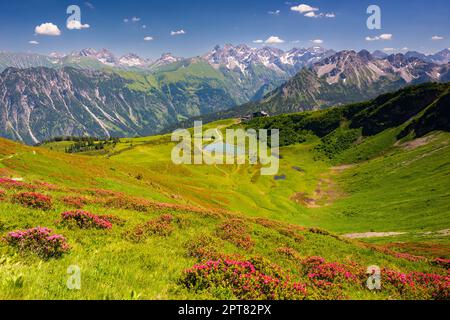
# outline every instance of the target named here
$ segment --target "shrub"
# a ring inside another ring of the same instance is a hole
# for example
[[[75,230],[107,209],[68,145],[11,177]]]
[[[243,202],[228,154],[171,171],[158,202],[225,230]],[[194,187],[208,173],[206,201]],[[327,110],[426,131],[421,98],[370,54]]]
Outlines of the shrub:
[[[331,234],[329,232],[323,229],[319,228],[311,228],[308,230],[312,233],[317,234],[328,236]]]
[[[119,192],[109,190],[99,189],[86,189],[85,191],[89,194],[96,197],[110,197],[121,196],[123,195]]]
[[[62,218],[60,222],[64,225],[71,226],[69,227],[75,226],[82,229],[111,229],[113,225],[109,221],[98,216],[85,211],[78,210],[76,211],[70,211],[61,214]]]
[[[103,220],[107,221],[113,225],[115,224],[121,226],[125,224],[126,222],[126,220],[116,216],[112,215],[99,215],[98,217]]]
[[[450,300],[450,276],[445,276],[415,272],[407,274],[388,269],[382,269],[382,278],[386,288],[390,288],[398,292],[399,296],[406,299],[421,299]]]
[[[33,185],[7,178],[0,178],[0,185],[5,188],[7,189],[26,190],[32,191],[37,189],[37,187]]]
[[[218,261],[209,261],[203,264],[197,265],[185,271],[180,280],[180,284],[189,289],[197,291],[212,290],[215,292],[224,291],[228,291],[236,298],[240,300],[302,300],[306,298],[307,294],[306,284],[291,281],[291,279],[281,276],[273,276],[265,274],[249,261],[223,260]],[[278,275],[278,271],[270,273]]]
[[[13,196],[13,202],[18,203],[24,206],[36,209],[46,210],[50,210],[52,206],[52,201],[50,196],[48,196],[38,193],[30,192],[26,192],[24,193],[20,193]]]
[[[217,235],[222,239],[228,241],[232,243],[238,247],[247,250],[253,249],[254,243],[249,234],[248,227],[242,220],[238,219],[231,219],[226,221],[220,225],[217,231]]]
[[[300,260],[301,259],[301,255],[294,249],[287,247],[281,247],[276,250],[276,252],[282,255],[284,255],[296,261]]]
[[[81,209],[86,205],[90,202],[89,201],[87,198],[80,196],[65,196],[61,198],[61,200],[62,202],[67,205],[73,207],[77,209]]]
[[[419,262],[428,260],[425,257],[421,256],[417,256],[406,253],[401,253],[395,252],[394,255],[397,259],[398,258],[406,260],[413,262]]]
[[[39,181],[35,181],[33,182],[37,189],[42,189],[50,191],[57,191],[61,188],[56,185],[46,182]]]
[[[173,216],[168,214],[164,214],[157,218],[135,227],[131,234],[127,234],[127,237],[134,241],[141,241],[145,239],[149,236],[154,235],[165,237],[171,235],[175,228],[172,226]]]
[[[201,235],[196,238],[190,241],[185,245],[187,249],[187,255],[190,257],[196,258],[200,260],[206,260],[217,259],[220,254],[217,249],[219,246],[217,239],[212,237],[208,235]]]
[[[0,190],[0,201],[1,201],[5,200],[6,196],[6,192],[4,190]]]
[[[432,266],[433,265],[447,269],[450,269],[450,260],[447,259],[437,258],[432,261],[431,262]]]
[[[255,222],[269,229],[272,229],[285,236],[289,238],[291,238],[296,242],[300,243],[304,240],[304,236],[299,233],[299,232],[304,231],[304,228],[294,225],[281,223],[281,222],[274,221],[263,218],[257,218]]]
[[[71,249],[62,235],[52,234],[52,230],[45,228],[34,228],[34,229],[14,231],[9,233],[4,239],[9,245],[19,250],[19,252],[32,252],[45,259],[54,258],[58,258]]]
[[[343,285],[353,284],[354,285],[361,285],[366,276],[363,269],[355,264],[346,265],[335,262],[331,263],[327,263],[325,259],[321,257],[317,257],[313,256],[303,260],[301,263],[302,269],[314,286],[314,292],[313,294],[316,299],[344,299],[345,297],[343,293]]]
[[[129,197],[123,196],[116,196],[109,198],[104,201],[104,205],[109,208],[121,209],[128,210],[132,210],[140,212],[147,212],[149,211],[151,207],[151,203],[148,201],[144,199],[137,199]]]

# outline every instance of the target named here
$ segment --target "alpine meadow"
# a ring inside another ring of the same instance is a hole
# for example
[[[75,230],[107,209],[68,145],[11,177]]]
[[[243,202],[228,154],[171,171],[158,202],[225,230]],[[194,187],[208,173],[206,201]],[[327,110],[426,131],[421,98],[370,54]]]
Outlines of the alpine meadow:
[[[52,0],[45,0],[42,9],[30,1],[21,28],[8,17],[21,8],[2,1],[0,17],[0,67],[0,300],[173,300],[177,301],[376,300],[450,300],[450,52],[448,38],[448,3],[436,0],[441,9],[424,13],[422,24],[434,24],[434,30],[414,26],[412,39],[397,22],[408,18],[399,13],[395,23],[391,17],[399,5],[381,1],[369,16],[366,5],[350,0],[343,5],[328,0],[286,4],[270,0],[218,5],[199,0],[190,8],[180,2],[178,11],[186,14],[185,20],[168,13],[172,7],[161,2],[150,10],[150,5],[134,1],[112,4],[102,0],[68,5]],[[366,18],[377,20],[377,9],[387,12],[382,29],[365,26]],[[425,1],[417,1],[410,10],[426,7]],[[239,14],[229,6],[243,6]],[[241,161],[229,161],[227,157],[239,156]],[[212,161],[218,155],[226,157],[224,161]],[[212,316],[215,311],[199,304]],[[190,312],[188,303],[180,312]],[[110,49],[82,49],[102,46]],[[362,23],[348,17],[359,16]],[[178,146],[184,146],[182,159]]]

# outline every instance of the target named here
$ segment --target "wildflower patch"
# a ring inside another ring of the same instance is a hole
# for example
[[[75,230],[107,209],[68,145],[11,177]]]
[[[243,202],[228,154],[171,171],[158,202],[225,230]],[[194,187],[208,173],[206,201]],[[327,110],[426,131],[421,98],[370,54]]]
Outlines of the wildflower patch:
[[[44,195],[39,193],[31,192],[23,192],[25,193],[21,193],[14,195],[12,199],[13,203],[17,203],[22,205],[23,206],[35,209],[48,210],[52,209],[52,198],[49,196]]]
[[[70,248],[66,240],[62,235],[56,234],[52,234],[52,230],[47,228],[42,228],[36,228],[25,230],[20,230],[8,233],[4,240],[9,246],[16,248],[20,253],[31,252],[45,259],[54,258],[58,258],[69,251]]]

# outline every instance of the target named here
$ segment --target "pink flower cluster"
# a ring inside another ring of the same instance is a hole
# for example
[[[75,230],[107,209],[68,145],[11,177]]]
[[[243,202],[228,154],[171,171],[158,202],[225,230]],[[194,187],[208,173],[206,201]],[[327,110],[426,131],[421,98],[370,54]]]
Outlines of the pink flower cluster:
[[[5,188],[8,189],[30,190],[36,190],[37,188],[36,186],[19,181],[7,178],[0,178],[0,185]]]
[[[243,221],[239,219],[231,219],[222,223],[219,227],[217,231],[217,235],[222,239],[228,241],[232,243],[238,247],[246,250],[250,250],[254,247],[254,242],[251,237],[248,225]]]
[[[351,281],[352,282],[358,282],[359,276],[358,274],[354,274],[350,267],[346,265],[335,262],[327,263],[324,258],[320,257],[310,257],[301,262],[303,266],[308,275],[308,278],[312,280],[319,280],[328,282],[332,283],[337,282]]]
[[[52,258],[58,258],[71,249],[63,236],[58,234],[52,234],[52,229],[38,227],[32,229],[10,232],[4,239],[9,245],[16,248],[21,252],[32,252],[45,259]]]
[[[90,202],[89,201],[87,198],[80,196],[65,196],[61,198],[61,200],[62,202],[67,205],[73,207],[77,209],[81,209],[86,205]]]
[[[78,210],[76,211],[72,211],[66,212],[61,214],[62,220],[61,218],[61,223],[69,226],[75,226],[82,229],[93,229],[91,228],[100,229],[112,229],[112,223],[106,219],[104,219],[99,216],[90,213],[85,211]]]
[[[50,196],[47,196],[39,193],[29,192],[23,192],[25,193],[21,193],[14,195],[13,200],[15,202],[27,207],[34,208],[32,209],[50,210],[52,206],[52,200]]]
[[[434,274],[430,274],[418,272],[414,272],[406,274],[394,270],[386,269],[382,269],[382,277],[383,281],[397,289],[402,296],[409,296],[414,298],[444,300],[450,300],[450,276],[446,276]]]
[[[217,261],[209,261],[203,264],[197,265],[185,271],[180,283],[189,289],[193,289],[199,291],[211,289],[221,289],[231,291],[235,298],[243,300],[301,300],[306,298],[307,294],[306,284],[291,281],[290,277],[277,276],[277,272],[271,275],[263,273],[250,261],[222,260]]]
[[[156,218],[151,220],[143,224],[136,226],[133,231],[125,235],[131,240],[137,242],[145,240],[149,236],[155,235],[159,236],[166,237],[170,236],[174,230],[172,223],[174,219],[172,215],[168,214],[164,214]]]
[[[394,256],[401,259],[407,260],[413,262],[419,262],[428,260],[425,257],[412,255],[407,253],[394,253]]]

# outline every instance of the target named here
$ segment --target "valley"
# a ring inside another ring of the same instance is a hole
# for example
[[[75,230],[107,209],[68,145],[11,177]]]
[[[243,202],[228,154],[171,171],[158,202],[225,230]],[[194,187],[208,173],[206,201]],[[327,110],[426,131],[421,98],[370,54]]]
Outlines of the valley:
[[[438,115],[446,125],[448,84],[426,84],[392,93],[367,102],[319,111],[258,119],[242,124],[233,119],[207,124],[204,128],[269,127],[282,123],[279,178],[259,175],[260,166],[242,165],[173,165],[170,156],[174,144],[168,135],[120,139],[117,143],[97,152],[70,154],[63,152],[70,142],[54,142],[37,147],[29,147],[6,140],[0,140],[0,187],[3,191],[0,203],[0,231],[4,233],[40,226],[47,227],[64,236],[71,250],[58,259],[43,259],[33,254],[22,252],[4,242],[0,243],[1,269],[0,296],[7,299],[266,299],[262,291],[246,289],[243,283],[230,281],[219,290],[217,284],[229,268],[240,274],[251,274],[251,279],[282,299],[448,299],[448,283],[445,279],[449,261],[449,204],[448,179],[450,152],[448,127],[429,127],[427,120]],[[107,228],[61,224],[61,212],[75,212],[80,208],[110,222]],[[367,266],[378,265],[386,277],[382,291],[370,291],[365,286]],[[82,291],[69,291],[64,285],[69,265],[78,265],[82,271]],[[50,197],[51,208],[34,207],[19,198],[21,193],[30,191]],[[286,281],[287,290],[277,288],[278,281]],[[207,277],[202,270],[210,271],[219,278]],[[408,279],[406,285],[397,281],[399,276]],[[256,268],[256,274],[246,272],[247,268]],[[391,123],[382,120],[391,113]],[[265,284],[259,277],[271,276]],[[411,102],[418,97],[421,103],[415,105]],[[434,279],[426,285],[422,279]]]
[[[381,94],[394,91],[409,85],[431,82],[446,82],[450,80],[448,61],[448,48],[429,58],[415,54],[396,54],[384,56],[373,55],[366,50],[358,52],[347,50],[337,52],[318,47],[285,51],[269,47],[256,49],[243,45],[228,45],[218,46],[206,54],[191,58],[180,58],[167,53],[153,63],[134,54],[117,57],[108,50],[86,49],[68,54],[51,53],[47,56],[28,54],[0,53],[0,64],[3,70],[0,76],[0,136],[32,145],[60,136],[89,136],[103,138],[145,136],[169,131],[173,128],[192,126],[191,119],[199,118],[207,122],[246,116],[254,112],[264,110],[274,115],[321,109],[372,99]]]

